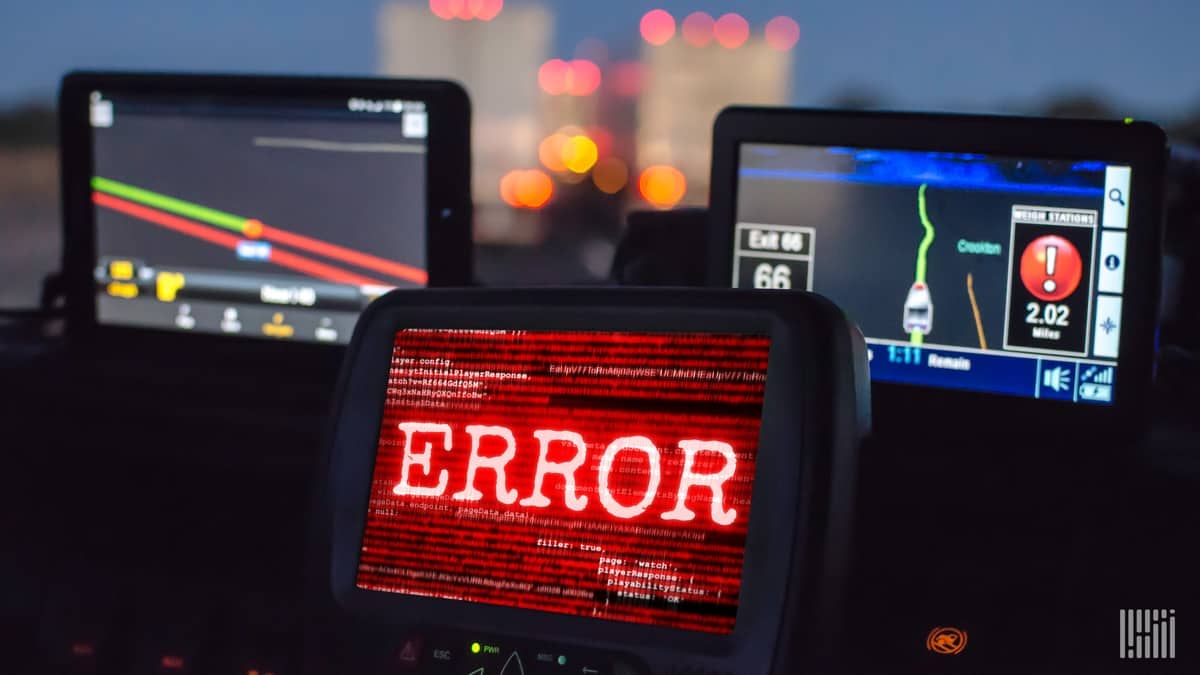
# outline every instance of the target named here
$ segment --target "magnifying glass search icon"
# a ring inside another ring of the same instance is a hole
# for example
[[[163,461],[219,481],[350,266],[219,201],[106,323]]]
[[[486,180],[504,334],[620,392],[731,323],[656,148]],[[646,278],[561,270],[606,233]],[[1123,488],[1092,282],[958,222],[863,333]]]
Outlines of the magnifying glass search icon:
[[[1121,189],[1117,188],[1113,188],[1109,191],[1108,196],[1109,200],[1118,203],[1122,206],[1126,206]]]

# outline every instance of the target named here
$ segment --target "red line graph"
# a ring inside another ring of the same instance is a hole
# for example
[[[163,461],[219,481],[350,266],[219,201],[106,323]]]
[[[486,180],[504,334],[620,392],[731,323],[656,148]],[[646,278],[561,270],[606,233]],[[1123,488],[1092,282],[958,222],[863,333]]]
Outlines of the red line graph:
[[[391,261],[367,254],[263,224],[261,237],[264,239],[346,262],[419,284],[424,285],[428,283],[428,275],[426,271],[415,267]]]
[[[168,214],[99,192],[93,192],[93,203],[203,241],[234,250],[243,238],[184,218]],[[336,283],[358,286],[370,285],[377,286],[388,286],[392,285],[378,280],[358,275],[338,267],[319,262],[309,258],[272,247],[270,262],[316,278]]]

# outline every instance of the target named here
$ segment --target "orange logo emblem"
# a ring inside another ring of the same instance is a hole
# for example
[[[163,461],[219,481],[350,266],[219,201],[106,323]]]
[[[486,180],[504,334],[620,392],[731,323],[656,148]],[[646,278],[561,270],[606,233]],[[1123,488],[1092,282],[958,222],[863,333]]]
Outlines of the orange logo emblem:
[[[929,651],[939,654],[952,655],[961,653],[967,645],[968,635],[966,631],[956,628],[939,626],[932,629],[927,637],[926,646]]]

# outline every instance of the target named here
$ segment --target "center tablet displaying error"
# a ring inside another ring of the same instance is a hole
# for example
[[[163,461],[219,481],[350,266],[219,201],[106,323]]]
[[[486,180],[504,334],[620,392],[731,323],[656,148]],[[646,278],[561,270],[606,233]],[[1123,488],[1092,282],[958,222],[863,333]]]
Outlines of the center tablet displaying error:
[[[358,588],[467,601],[722,634],[731,633],[738,612],[770,341],[766,335],[699,333],[406,329],[396,332],[356,580]]]

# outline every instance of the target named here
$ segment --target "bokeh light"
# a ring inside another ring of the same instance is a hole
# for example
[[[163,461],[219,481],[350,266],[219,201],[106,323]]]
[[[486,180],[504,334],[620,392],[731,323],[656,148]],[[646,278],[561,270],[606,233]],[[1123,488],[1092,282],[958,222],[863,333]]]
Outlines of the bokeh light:
[[[454,19],[464,4],[464,0],[430,0],[429,5],[431,12],[440,19],[449,20]]]
[[[766,40],[769,46],[777,51],[786,52],[796,45],[800,37],[800,25],[793,19],[786,16],[777,16],[769,21],[766,26],[765,33]]]
[[[577,174],[583,174],[590,170],[596,163],[598,159],[598,150],[596,144],[589,137],[582,135],[578,135],[569,138],[563,145],[561,158],[564,166],[570,171]]]
[[[686,193],[686,178],[678,169],[665,165],[655,165],[644,170],[639,177],[639,190],[643,198],[652,205],[661,209],[670,209],[679,203]]]
[[[639,62],[622,62],[612,66],[610,80],[612,90],[616,95],[624,97],[635,97],[642,91],[643,69]]]
[[[516,197],[521,206],[532,209],[541,209],[553,195],[553,182],[547,174],[539,170],[531,169],[519,173],[516,182]]]
[[[567,92],[569,64],[561,59],[554,59],[544,63],[539,69],[538,74],[539,85],[544,92],[551,95],[559,95]]]
[[[749,24],[743,17],[735,13],[729,13],[720,17],[715,23],[714,32],[717,42],[723,47],[731,49],[739,47],[749,38]]]
[[[702,11],[697,11],[687,16],[683,21],[681,32],[684,39],[691,45],[695,47],[702,47],[711,43],[714,37],[714,26],[715,22],[712,16]]]
[[[602,76],[599,67],[591,61],[579,59],[569,62],[566,77],[566,93],[575,96],[588,96],[595,92],[601,83]]]
[[[570,137],[562,133],[556,133],[547,137],[539,144],[538,157],[543,166],[549,170],[558,173],[565,172],[567,168],[562,159],[565,145]]]
[[[489,21],[497,16],[503,8],[503,0],[430,0],[429,5],[431,12],[440,19],[446,20],[459,19],[464,21],[477,19],[485,21]]]
[[[676,25],[674,17],[664,9],[655,9],[646,13],[642,18],[640,24],[640,32],[645,41],[656,46],[660,46],[666,43],[674,36]]]
[[[553,195],[553,183],[548,175],[538,169],[509,171],[502,179],[500,186],[500,194],[503,200],[511,206],[518,208],[541,209]]]
[[[598,156],[602,158],[607,157],[612,154],[614,139],[613,134],[605,127],[595,125],[587,128],[585,135],[589,138],[596,144],[598,152]]]
[[[607,194],[616,194],[624,188],[628,181],[628,168],[625,162],[615,157],[608,157],[599,161],[592,171],[592,179],[598,189]]]
[[[489,21],[496,17],[503,8],[503,0],[469,0],[472,4],[472,11],[475,18],[484,21]]]
[[[520,207],[521,204],[517,196],[517,182],[519,177],[520,171],[510,171],[502,177],[500,184],[500,195],[503,201],[513,207]]]

